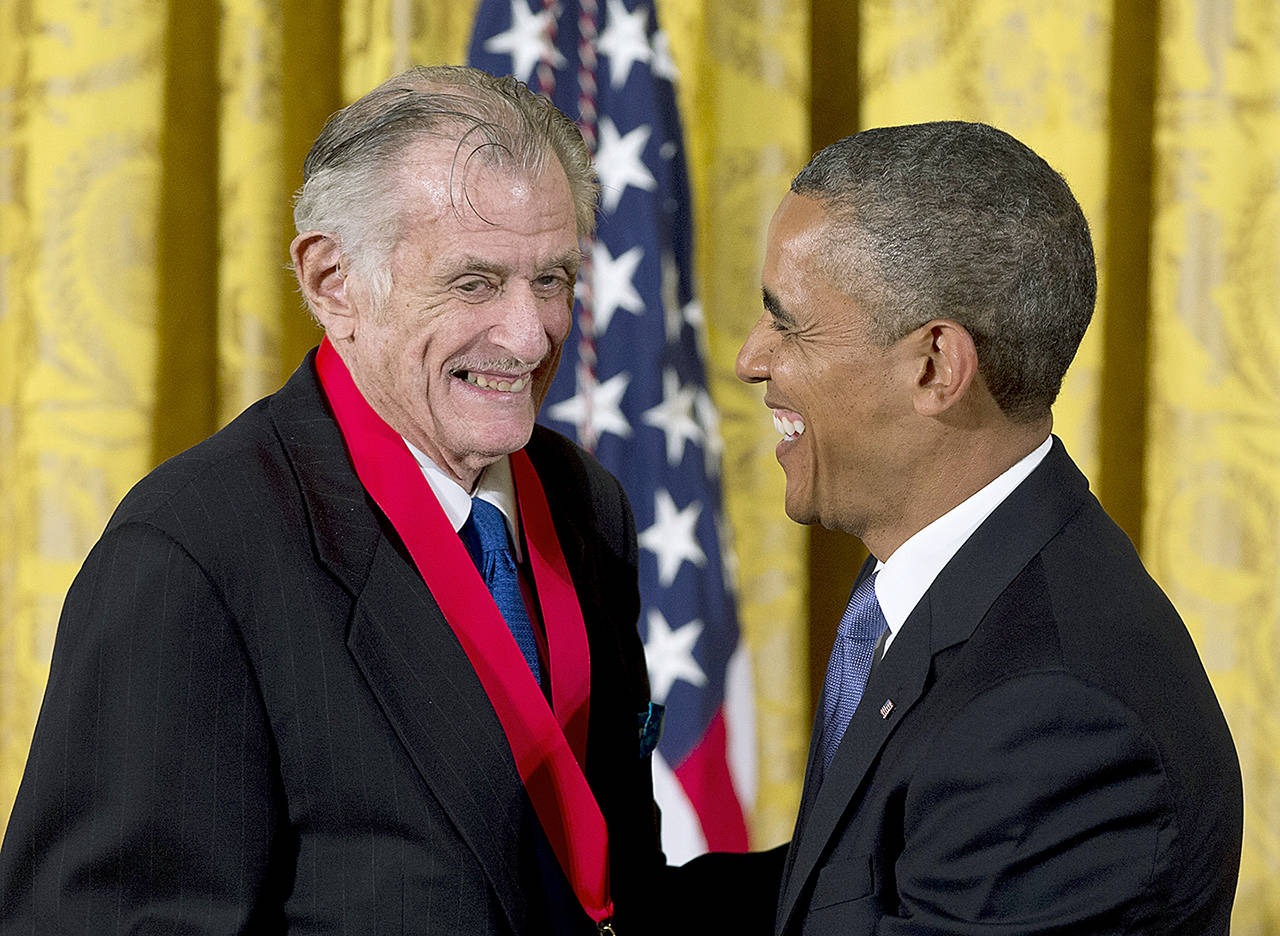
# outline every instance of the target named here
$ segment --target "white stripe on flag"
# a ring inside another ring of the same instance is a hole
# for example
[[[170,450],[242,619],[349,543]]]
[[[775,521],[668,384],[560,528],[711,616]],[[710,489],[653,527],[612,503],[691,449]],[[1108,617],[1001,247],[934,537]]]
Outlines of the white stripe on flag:
[[[728,769],[750,831],[750,815],[756,803],[758,787],[755,699],[750,653],[744,641],[740,641],[729,659],[726,670],[726,684],[723,708],[725,720]]]
[[[706,852],[707,846],[698,817],[677,778],[660,754],[655,752],[652,759],[655,797],[661,811],[661,828],[662,844],[668,864],[679,865]]]

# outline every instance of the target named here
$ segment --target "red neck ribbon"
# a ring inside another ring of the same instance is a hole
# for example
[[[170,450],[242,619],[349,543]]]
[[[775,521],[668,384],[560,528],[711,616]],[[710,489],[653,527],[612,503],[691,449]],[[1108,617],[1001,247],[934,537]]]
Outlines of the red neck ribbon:
[[[398,533],[472,665],[499,718],[530,800],[566,877],[586,913],[599,925],[614,915],[609,886],[607,825],[584,775],[590,687],[589,649],[583,618],[541,484],[527,454],[522,449],[509,456],[547,640],[552,702],[549,706],[489,592],[403,439],[367,404],[342,360],[325,338],[315,359],[320,381],[333,410],[360,481]]]

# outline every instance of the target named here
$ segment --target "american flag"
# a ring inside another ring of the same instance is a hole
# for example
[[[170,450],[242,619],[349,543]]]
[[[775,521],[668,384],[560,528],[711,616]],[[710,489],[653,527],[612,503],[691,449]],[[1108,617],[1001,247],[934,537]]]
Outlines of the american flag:
[[[640,547],[641,629],[655,702],[666,704],[666,725],[654,759],[655,790],[663,815],[663,841],[669,860],[676,864],[707,850],[745,850],[748,844],[744,815],[755,793],[755,744],[749,664],[740,642],[720,501],[721,444],[716,411],[708,394],[701,350],[703,321],[693,287],[691,204],[674,84],[678,77],[669,44],[650,3],[625,0],[481,0],[469,52],[470,64],[494,74],[514,74],[576,119],[595,157],[602,190],[597,232],[580,274],[574,327],[540,420],[589,448],[622,482],[634,509]]]

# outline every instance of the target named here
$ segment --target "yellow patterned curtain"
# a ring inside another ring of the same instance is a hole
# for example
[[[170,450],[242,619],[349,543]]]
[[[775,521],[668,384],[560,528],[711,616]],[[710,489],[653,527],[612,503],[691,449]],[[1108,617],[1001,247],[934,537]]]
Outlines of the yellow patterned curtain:
[[[152,414],[154,410],[160,288],[156,272],[162,250],[160,195],[164,174],[159,154],[165,95],[163,18],[119,5],[60,4],[55,16],[33,2],[0,6],[0,640],[0,761],[5,815],[11,803],[44,685],[57,617],[66,588],[123,492],[152,465]]]
[[[1280,307],[1280,55],[1280,11],[1275,4],[1219,4],[1205,1],[1164,10],[1159,31],[1151,281],[1151,375],[1146,454],[1146,516],[1141,547],[1148,564],[1188,623],[1223,703],[1242,760],[1246,799],[1245,855],[1233,931],[1245,934],[1280,932],[1280,582]]]
[[[848,548],[789,524],[781,514],[782,479],[758,393],[732,378],[733,353],[759,309],[758,267],[768,215],[813,146],[871,125],[957,117],[990,121],[1025,139],[1068,177],[1092,222],[1102,271],[1100,311],[1056,409],[1057,428],[1188,621],[1229,717],[1246,775],[1246,843],[1235,933],[1280,934],[1280,721],[1274,713],[1280,642],[1280,358],[1275,321],[1280,289],[1280,9],[1272,0],[1087,0],[1069,5],[1033,0],[655,0],[678,62],[695,200],[699,292],[706,312],[712,391],[723,412],[727,509],[737,547],[741,613],[759,692],[760,784],[750,828],[759,846],[785,840],[793,823],[812,707],[809,682],[830,647],[831,615],[855,573]],[[474,0],[7,0],[0,4],[0,817],[8,814],[34,724],[63,593],[116,502],[158,460],[202,438],[282,380],[317,338],[286,271],[292,193],[306,149],[327,114],[409,63],[463,60]]]

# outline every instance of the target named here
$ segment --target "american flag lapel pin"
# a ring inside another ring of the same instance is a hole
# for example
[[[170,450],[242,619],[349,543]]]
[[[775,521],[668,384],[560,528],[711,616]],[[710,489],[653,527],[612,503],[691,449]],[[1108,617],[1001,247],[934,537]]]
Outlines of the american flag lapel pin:
[[[881,707],[880,706],[879,713],[882,719],[887,719],[893,709],[894,705],[893,701],[887,698]]]

